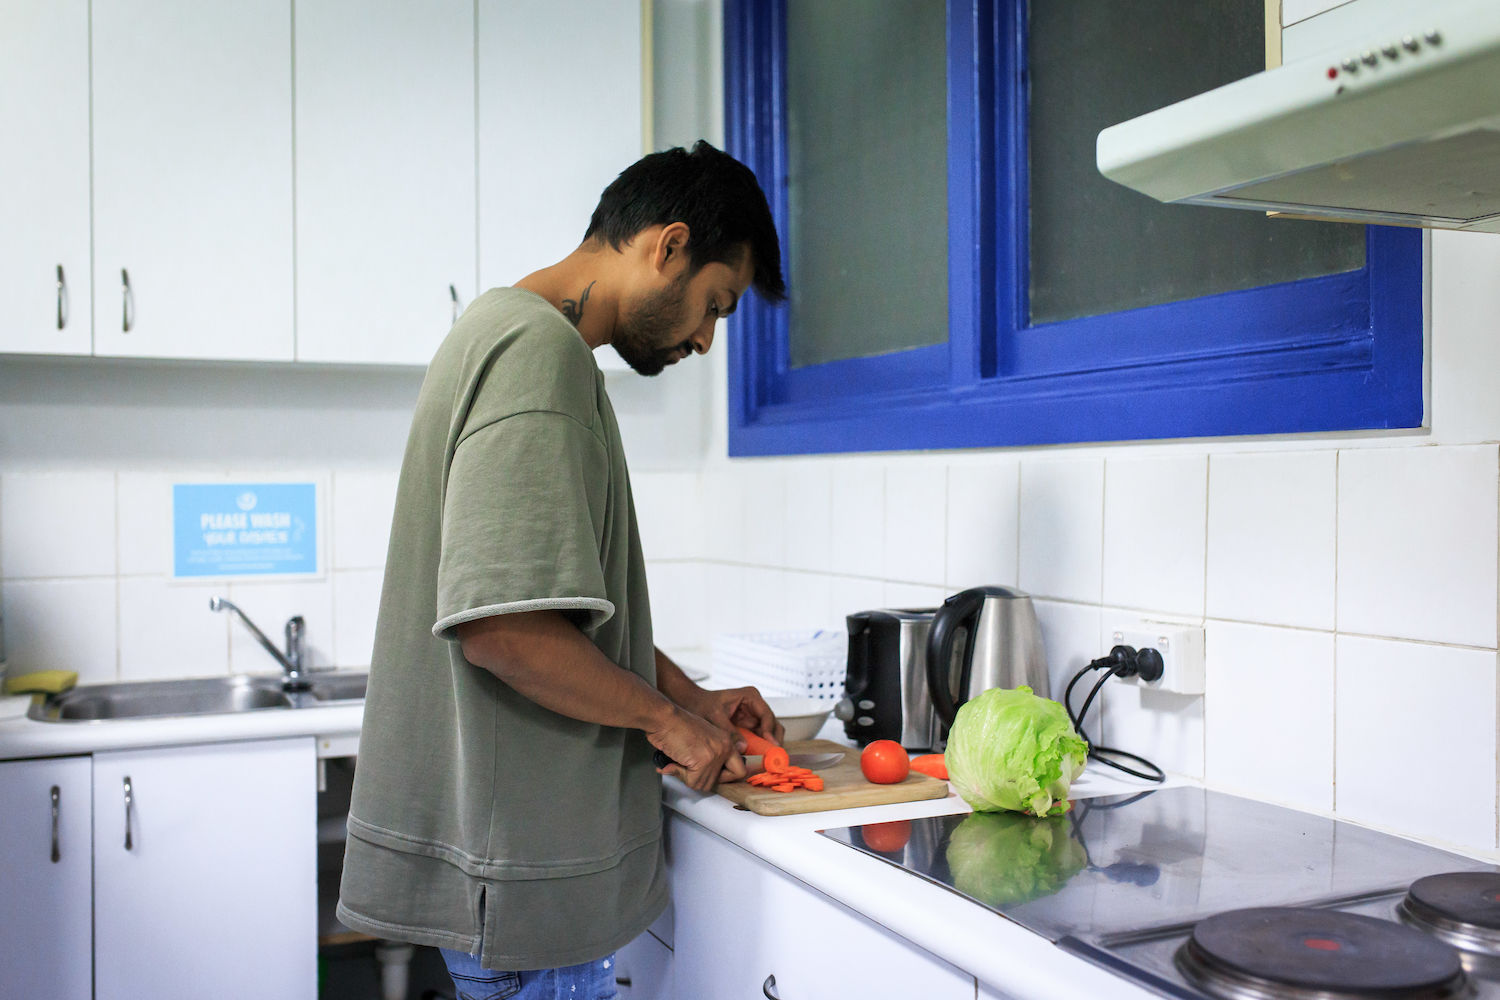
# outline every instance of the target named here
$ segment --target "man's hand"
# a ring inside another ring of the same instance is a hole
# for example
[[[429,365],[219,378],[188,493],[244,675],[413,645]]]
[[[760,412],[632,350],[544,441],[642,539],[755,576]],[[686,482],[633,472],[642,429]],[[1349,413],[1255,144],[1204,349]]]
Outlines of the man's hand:
[[[663,774],[677,773],[695,791],[712,792],[718,782],[742,780],[746,774],[744,762],[737,752],[736,740],[722,727],[708,721],[681,707],[675,707],[658,726],[645,731],[651,745],[667,754],[675,763],[659,770]]]
[[[784,729],[757,689],[750,687],[722,690],[706,690],[695,687],[681,693],[683,707],[730,733],[737,727],[743,727],[778,744],[783,743]],[[743,753],[743,739],[736,737],[736,748]]]

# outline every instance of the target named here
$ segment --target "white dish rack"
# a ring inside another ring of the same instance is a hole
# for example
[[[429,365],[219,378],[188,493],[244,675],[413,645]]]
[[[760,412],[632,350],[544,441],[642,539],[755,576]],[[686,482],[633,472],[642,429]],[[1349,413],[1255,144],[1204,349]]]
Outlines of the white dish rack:
[[[847,658],[847,634],[841,630],[792,630],[718,635],[713,640],[712,673],[715,682],[727,686],[754,685],[765,696],[807,697],[832,706],[843,696]]]

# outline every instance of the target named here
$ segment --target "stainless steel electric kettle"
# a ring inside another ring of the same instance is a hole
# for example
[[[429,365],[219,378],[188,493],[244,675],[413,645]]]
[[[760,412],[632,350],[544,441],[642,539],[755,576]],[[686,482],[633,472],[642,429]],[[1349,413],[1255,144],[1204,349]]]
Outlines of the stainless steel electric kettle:
[[[946,733],[962,703],[990,688],[1013,688],[1027,684],[1037,696],[1050,697],[1049,678],[1040,628],[1030,596],[1021,591],[999,586],[981,586],[949,596],[934,614],[928,636],[926,669],[931,703]]]

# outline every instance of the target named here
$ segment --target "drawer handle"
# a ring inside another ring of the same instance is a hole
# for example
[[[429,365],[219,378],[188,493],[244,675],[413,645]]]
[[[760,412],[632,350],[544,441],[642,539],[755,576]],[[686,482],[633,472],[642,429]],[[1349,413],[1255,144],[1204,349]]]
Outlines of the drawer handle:
[[[51,812],[51,863],[60,863],[59,821],[60,811],[60,787],[55,785],[50,788]]]
[[[133,850],[133,844],[131,827],[132,823],[133,797],[131,779],[126,775],[123,780],[125,812],[125,836],[124,847],[128,851]]]
[[[131,330],[133,315],[133,295],[127,270],[122,268],[121,272],[122,278],[122,331],[128,334]]]
[[[56,267],[57,300],[57,330],[63,330],[66,325],[66,310],[65,312],[67,290],[63,265],[59,264]]]
[[[769,1000],[780,1000],[779,995],[776,991],[776,982],[774,974],[769,974],[762,986],[763,996]]]

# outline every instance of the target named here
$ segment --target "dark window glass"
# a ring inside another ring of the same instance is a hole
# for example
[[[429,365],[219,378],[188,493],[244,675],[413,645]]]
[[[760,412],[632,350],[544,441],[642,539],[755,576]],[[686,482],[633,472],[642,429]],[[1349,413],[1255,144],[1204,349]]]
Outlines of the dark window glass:
[[[1105,179],[1095,168],[1095,139],[1102,128],[1263,70],[1264,5],[1262,0],[1041,0],[1030,4],[1027,52],[1029,73],[1030,319],[1041,324],[1361,269],[1365,264],[1365,226],[1268,218],[1263,213],[1163,204]]]
[[[796,368],[946,342],[948,338],[946,156],[945,3],[941,0],[786,0],[786,70],[789,315],[791,365]]]

